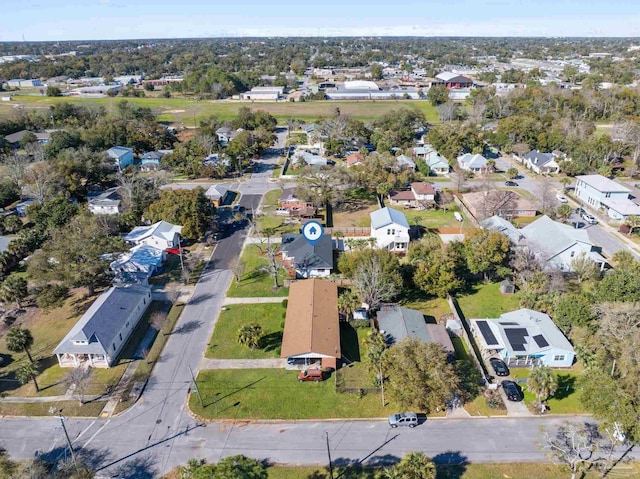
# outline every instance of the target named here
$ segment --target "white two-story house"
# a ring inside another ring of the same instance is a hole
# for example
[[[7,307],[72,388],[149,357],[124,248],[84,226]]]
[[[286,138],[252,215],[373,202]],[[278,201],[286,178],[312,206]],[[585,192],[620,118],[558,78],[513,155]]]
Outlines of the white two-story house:
[[[405,253],[408,249],[410,240],[409,231],[409,224],[404,214],[397,210],[387,207],[385,207],[370,213],[371,223],[371,236],[375,239],[377,248],[386,249],[392,252]]]
[[[640,216],[640,206],[632,201],[629,194],[630,190],[622,185],[601,175],[584,175],[576,177],[577,181],[575,191],[577,197],[593,209],[606,211],[610,218],[617,221],[623,221],[630,216]]]
[[[161,221],[147,226],[136,226],[133,230],[123,237],[125,242],[135,245],[140,245],[145,244],[160,249],[175,248],[179,246],[181,236],[182,226],[172,224],[165,221]]]

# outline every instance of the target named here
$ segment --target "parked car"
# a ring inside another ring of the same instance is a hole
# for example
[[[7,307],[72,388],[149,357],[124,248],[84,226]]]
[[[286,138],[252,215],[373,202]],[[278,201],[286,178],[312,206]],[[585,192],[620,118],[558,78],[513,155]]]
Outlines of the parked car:
[[[581,218],[585,220],[588,223],[593,225],[598,223],[595,217],[583,211],[581,214]]]
[[[167,248],[166,250],[165,248],[165,253],[169,254],[173,254],[178,255],[180,254],[180,248]]]
[[[244,212],[245,211],[245,207],[237,204],[233,206],[232,211],[234,213]]]
[[[585,214],[585,210],[580,207],[578,207],[577,209],[576,207],[575,213],[579,215],[583,214],[584,212]]]
[[[489,362],[492,368],[497,376],[508,376],[510,373],[509,369],[505,362],[500,359],[496,358],[490,358]]]
[[[567,198],[559,193],[556,196],[556,198],[559,202],[564,204],[569,202],[568,201]]]
[[[389,424],[392,428],[396,428],[400,426],[407,426],[412,428],[418,426],[418,417],[416,413],[412,412],[401,413],[391,414],[388,419]]]
[[[308,381],[312,381],[316,382],[324,380],[324,374],[322,370],[318,369],[311,369],[307,370],[299,371],[297,378],[299,382]]]
[[[505,186],[512,187],[517,187],[518,185],[518,183],[514,181],[508,180],[509,181],[505,181]]]
[[[515,382],[511,381],[502,381],[502,386],[505,393],[508,399],[509,400],[515,402],[519,402],[523,400],[523,395],[521,391]]]

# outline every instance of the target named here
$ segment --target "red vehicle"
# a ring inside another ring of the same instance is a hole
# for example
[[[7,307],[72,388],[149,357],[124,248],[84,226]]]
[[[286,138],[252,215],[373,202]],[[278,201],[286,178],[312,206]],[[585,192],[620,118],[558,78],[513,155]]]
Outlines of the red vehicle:
[[[299,382],[308,381],[313,381],[315,382],[324,380],[324,376],[323,372],[319,369],[310,369],[308,370],[300,371],[297,378]]]
[[[179,255],[180,253],[180,248],[169,248],[165,249],[165,252],[169,254],[174,254]]]

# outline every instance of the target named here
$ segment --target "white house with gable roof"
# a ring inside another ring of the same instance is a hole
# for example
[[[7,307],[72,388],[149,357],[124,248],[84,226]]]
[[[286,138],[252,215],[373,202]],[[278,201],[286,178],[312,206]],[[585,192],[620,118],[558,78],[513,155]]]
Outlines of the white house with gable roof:
[[[183,226],[174,225],[165,221],[160,221],[148,226],[137,226],[122,239],[127,242],[136,245],[146,244],[159,249],[174,248],[179,246],[181,232]]]
[[[371,223],[371,237],[375,238],[377,248],[388,250],[392,252],[406,253],[410,240],[409,232],[410,226],[404,214],[397,210],[387,207],[376,210],[370,213]]]

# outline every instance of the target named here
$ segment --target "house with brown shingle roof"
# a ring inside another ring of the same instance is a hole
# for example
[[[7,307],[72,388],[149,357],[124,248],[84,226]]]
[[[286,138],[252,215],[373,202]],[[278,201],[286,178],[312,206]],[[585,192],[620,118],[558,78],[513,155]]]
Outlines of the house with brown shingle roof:
[[[404,191],[391,191],[389,195],[389,201],[392,206],[401,206],[409,208],[427,208],[435,202],[436,191],[431,183],[421,182],[415,182],[411,184],[411,189]]]
[[[350,154],[346,156],[345,161],[347,166],[350,167],[364,164],[365,158],[361,153],[357,152]]]
[[[291,284],[289,293],[281,351],[281,357],[289,359],[302,359],[307,364],[316,363],[323,368],[331,368],[336,369],[338,361],[341,357],[337,284],[319,279],[308,279],[302,281],[298,281]]]

